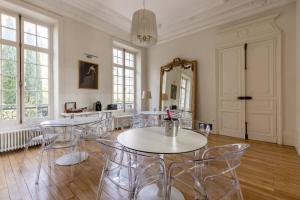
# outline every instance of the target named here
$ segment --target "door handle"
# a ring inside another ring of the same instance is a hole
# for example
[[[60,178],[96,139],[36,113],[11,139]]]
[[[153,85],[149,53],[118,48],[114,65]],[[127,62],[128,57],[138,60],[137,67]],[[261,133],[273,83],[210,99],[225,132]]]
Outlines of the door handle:
[[[240,96],[236,98],[239,100],[252,100],[252,97],[250,96]]]

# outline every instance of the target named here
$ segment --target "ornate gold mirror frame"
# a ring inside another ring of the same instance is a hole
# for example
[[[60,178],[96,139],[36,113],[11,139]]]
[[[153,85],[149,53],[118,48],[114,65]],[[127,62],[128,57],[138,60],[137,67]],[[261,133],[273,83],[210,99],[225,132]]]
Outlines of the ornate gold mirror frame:
[[[163,77],[165,72],[168,72],[172,70],[176,67],[179,67],[183,69],[191,69],[192,73],[193,73],[192,84],[192,106],[191,104],[192,118],[194,120],[196,120],[196,98],[197,78],[197,62],[196,60],[190,61],[178,58],[174,58],[173,61],[166,65],[160,67],[160,88],[159,107],[161,111],[162,109],[162,97]]]

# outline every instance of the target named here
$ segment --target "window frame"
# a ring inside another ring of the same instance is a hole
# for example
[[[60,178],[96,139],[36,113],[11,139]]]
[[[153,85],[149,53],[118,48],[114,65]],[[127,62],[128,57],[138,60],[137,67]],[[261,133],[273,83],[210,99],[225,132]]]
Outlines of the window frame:
[[[0,127],[17,127],[23,124],[27,121],[41,121],[53,117],[53,100],[54,102],[53,95],[53,25],[35,19],[12,11],[5,10],[2,8],[0,8],[0,14],[4,14],[10,16],[15,17],[16,21],[16,41],[3,40],[0,36],[0,44],[8,45],[16,47],[17,51],[16,56],[17,56],[16,60],[17,64],[16,77],[17,78],[16,85],[17,94],[16,101],[16,119],[0,119]],[[39,117],[31,118],[25,118],[25,89],[25,75],[24,73],[25,67],[24,63],[25,49],[46,53],[48,54],[48,116],[40,118]],[[43,48],[35,46],[31,46],[24,43],[24,21],[26,21],[43,26],[48,27],[48,49]],[[2,30],[0,27],[0,34],[2,34]]]
[[[112,103],[115,104],[114,99],[114,93],[115,95],[114,88],[115,84],[114,83],[114,69],[115,67],[122,68],[123,75],[123,79],[122,86],[123,84],[122,90],[123,94],[122,101],[123,108],[117,110],[130,111],[132,111],[136,109],[136,86],[137,88],[136,79],[137,81],[136,72],[137,56],[136,52],[131,51],[127,49],[116,46],[113,46],[112,51],[112,93]],[[133,71],[134,77],[134,85],[133,104],[133,108],[131,109],[126,109],[126,95],[125,90],[126,92],[125,75],[125,70],[127,69]],[[123,60],[122,61],[123,65],[114,63],[114,57],[113,53],[114,49],[119,50],[117,51],[122,51]],[[126,66],[125,63],[125,55],[126,53],[133,54],[134,58],[134,60],[133,67]]]
[[[16,47],[16,68],[17,66],[16,73],[16,79],[17,77],[16,84],[16,118],[14,119],[0,119],[0,126],[10,127],[13,126],[19,125],[21,120],[20,111],[21,111],[20,104],[21,99],[20,98],[21,89],[20,86],[20,78],[21,74],[20,71],[21,67],[19,46],[20,44],[20,34],[19,29],[20,27],[19,16],[17,13],[8,11],[6,10],[0,9],[0,14],[4,14],[10,16],[15,17],[16,21],[16,40],[15,42],[8,40],[3,40],[1,35],[0,41],[0,45],[7,45]],[[0,34],[2,35],[2,28],[0,28]],[[0,95],[2,95],[2,93],[0,93]],[[1,97],[1,101],[2,101],[2,97]],[[1,103],[2,106],[2,102]]]
[[[22,52],[21,57],[21,66],[22,72],[21,70],[22,91],[22,118],[25,123],[28,119],[33,120],[37,120],[37,121],[45,119],[52,118],[53,116],[53,84],[53,61],[52,57],[53,53],[53,27],[50,25],[35,19],[33,19],[27,16],[22,16],[21,19],[21,25],[22,23],[21,30],[21,38],[22,44],[21,48]],[[48,55],[48,116],[43,118],[36,117],[34,118],[26,118],[25,113],[25,73],[24,75],[25,67],[24,63],[25,53],[25,49],[33,51],[47,53]],[[24,43],[24,21],[26,21],[35,24],[44,26],[48,28],[48,49],[42,48],[43,47],[34,46],[29,45]]]

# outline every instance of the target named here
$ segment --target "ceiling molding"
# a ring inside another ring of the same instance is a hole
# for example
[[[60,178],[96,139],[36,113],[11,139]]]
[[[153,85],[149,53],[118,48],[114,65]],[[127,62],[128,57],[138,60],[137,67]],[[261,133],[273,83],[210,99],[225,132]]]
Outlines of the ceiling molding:
[[[162,24],[162,26],[158,28],[158,36],[159,40],[158,43],[162,43],[181,37],[195,33],[199,31],[232,22],[247,17],[294,2],[296,0],[221,0],[211,5],[207,5],[206,9],[192,13],[188,13],[181,18],[173,22],[171,18],[168,23]],[[130,41],[130,33],[131,19],[128,18],[104,5],[100,0],[53,0],[23,0],[23,1],[57,13],[60,15],[68,17],[89,25],[116,37],[125,40]],[[165,9],[172,9],[171,6]]]

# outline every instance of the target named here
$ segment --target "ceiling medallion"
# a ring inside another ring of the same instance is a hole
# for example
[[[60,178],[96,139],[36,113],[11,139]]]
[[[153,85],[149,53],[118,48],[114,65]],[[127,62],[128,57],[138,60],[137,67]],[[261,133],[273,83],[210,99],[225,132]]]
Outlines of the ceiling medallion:
[[[153,11],[145,9],[145,0],[143,2],[143,9],[140,9],[134,12],[132,19],[131,34],[131,39],[134,44],[145,47],[151,46],[157,43],[157,30],[156,17]]]

